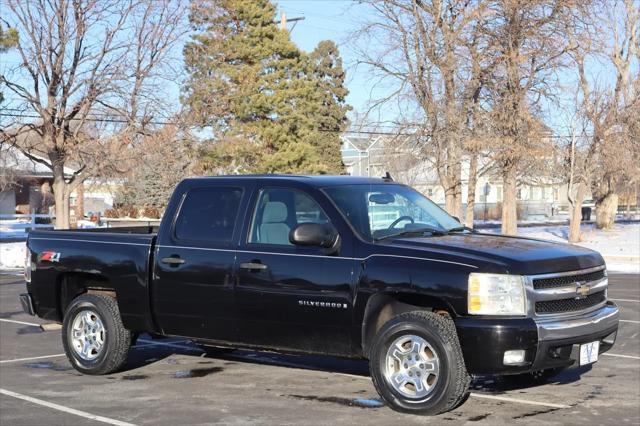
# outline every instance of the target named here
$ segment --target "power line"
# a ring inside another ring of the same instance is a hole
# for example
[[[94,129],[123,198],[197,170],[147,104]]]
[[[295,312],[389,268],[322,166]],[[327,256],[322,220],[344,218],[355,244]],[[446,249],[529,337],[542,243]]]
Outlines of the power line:
[[[375,135],[398,136],[431,136],[428,134],[421,134],[417,132],[403,131],[396,131],[356,130],[347,130],[343,131],[322,129],[316,129],[316,131],[324,133],[341,133],[347,135],[352,134]],[[124,124],[130,123],[129,120],[114,118],[108,116],[101,118],[95,115],[84,118],[84,121]],[[550,139],[565,139],[575,137],[591,137],[591,134],[575,135],[566,135],[560,134],[556,135],[544,133],[532,133],[529,135]],[[39,115],[19,114],[13,114],[0,112],[0,116],[15,118],[43,118]],[[169,121],[149,120],[144,123],[158,125],[176,125],[185,124],[175,121]],[[188,127],[201,127],[203,126],[192,125]],[[414,122],[413,126],[419,126],[420,124]]]

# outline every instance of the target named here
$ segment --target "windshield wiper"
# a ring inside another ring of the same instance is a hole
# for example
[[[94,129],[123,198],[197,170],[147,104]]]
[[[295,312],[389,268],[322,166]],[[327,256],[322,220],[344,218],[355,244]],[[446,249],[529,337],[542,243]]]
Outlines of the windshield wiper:
[[[450,233],[457,232],[468,231],[472,233],[478,232],[472,228],[465,226],[461,226],[459,227],[455,227],[448,230],[445,232]]]
[[[420,228],[406,230],[388,235],[375,238],[374,239],[375,242],[390,238],[399,237],[414,234],[420,234],[428,232],[435,236],[443,236],[447,234],[445,231],[434,228],[428,227]]]

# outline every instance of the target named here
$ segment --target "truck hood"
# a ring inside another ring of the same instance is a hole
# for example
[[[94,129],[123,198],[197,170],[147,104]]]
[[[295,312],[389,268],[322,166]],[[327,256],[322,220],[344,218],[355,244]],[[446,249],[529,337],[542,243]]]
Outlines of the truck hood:
[[[542,240],[482,233],[475,233],[413,238],[400,238],[392,240],[390,244],[398,248],[419,250],[423,256],[434,255],[438,253],[456,258],[466,263],[476,265],[483,271],[492,272],[505,272],[513,274],[531,275],[569,271],[584,269],[604,265],[604,260],[599,253],[579,246]]]

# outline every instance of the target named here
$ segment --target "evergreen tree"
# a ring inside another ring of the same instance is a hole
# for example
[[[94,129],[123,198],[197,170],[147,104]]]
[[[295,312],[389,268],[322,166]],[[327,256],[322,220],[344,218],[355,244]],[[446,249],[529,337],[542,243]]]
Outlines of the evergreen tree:
[[[205,0],[193,3],[190,18],[195,33],[184,49],[186,66],[189,76],[185,86],[183,100],[194,123],[213,128],[217,146],[208,151],[203,162],[206,171],[208,164],[212,170],[225,169],[224,163],[229,157],[227,150],[237,153],[246,152],[246,143],[254,144],[261,155],[253,155],[246,161],[234,159],[232,169],[240,172],[335,173],[341,171],[339,134],[328,130],[342,130],[346,122],[344,100],[347,91],[341,86],[345,76],[334,44],[309,55],[304,54],[290,41],[288,32],[279,29],[274,22],[276,18],[275,7],[267,0]],[[336,102],[343,111],[342,121],[331,120],[338,114],[330,109]],[[330,68],[333,64],[337,65],[335,71]]]
[[[18,34],[15,29],[11,28],[5,30],[2,28],[2,24],[0,24],[0,54],[5,52],[14,47],[18,44]],[[4,99],[2,92],[0,92],[0,103],[2,103]]]
[[[312,113],[317,135],[314,144],[317,148],[323,162],[328,166],[331,173],[339,174],[344,171],[340,150],[341,145],[340,134],[348,127],[347,112],[352,108],[345,103],[348,91],[344,86],[345,74],[338,48],[334,42],[329,40],[325,40],[320,42],[309,56],[311,71],[311,76],[315,85],[313,106],[320,105]]]

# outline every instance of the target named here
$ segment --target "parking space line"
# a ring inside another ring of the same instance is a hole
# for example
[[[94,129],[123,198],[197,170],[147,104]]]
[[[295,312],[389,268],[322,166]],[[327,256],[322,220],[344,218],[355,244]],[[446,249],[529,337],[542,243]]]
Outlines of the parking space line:
[[[37,327],[40,327],[41,325],[41,324],[25,322],[21,321],[6,319],[4,319],[0,318],[0,321],[6,322],[19,324]]]
[[[550,403],[534,401],[516,398],[507,397],[474,393],[471,393],[470,396],[482,399],[488,399],[509,402],[524,404],[529,405],[543,406],[560,409],[565,408],[571,408],[567,405]]]
[[[614,298],[608,300],[624,302],[629,302],[640,303],[640,300],[630,299],[612,299]]]
[[[619,322],[628,323],[640,324],[640,321],[628,320],[619,320]]]
[[[118,426],[134,426],[133,424],[101,416],[78,410],[32,397],[0,388],[0,394],[6,395],[12,397],[30,402],[39,405],[81,417],[96,421]]]
[[[7,360],[2,360],[1,359],[0,364],[5,363],[11,363],[15,362],[28,361],[42,359],[60,357],[67,355],[63,353],[60,354],[48,355],[35,357],[23,358]]]
[[[638,356],[625,355],[619,354],[604,353],[601,355],[605,355],[607,356],[624,358],[635,359],[640,359],[640,357]]]

